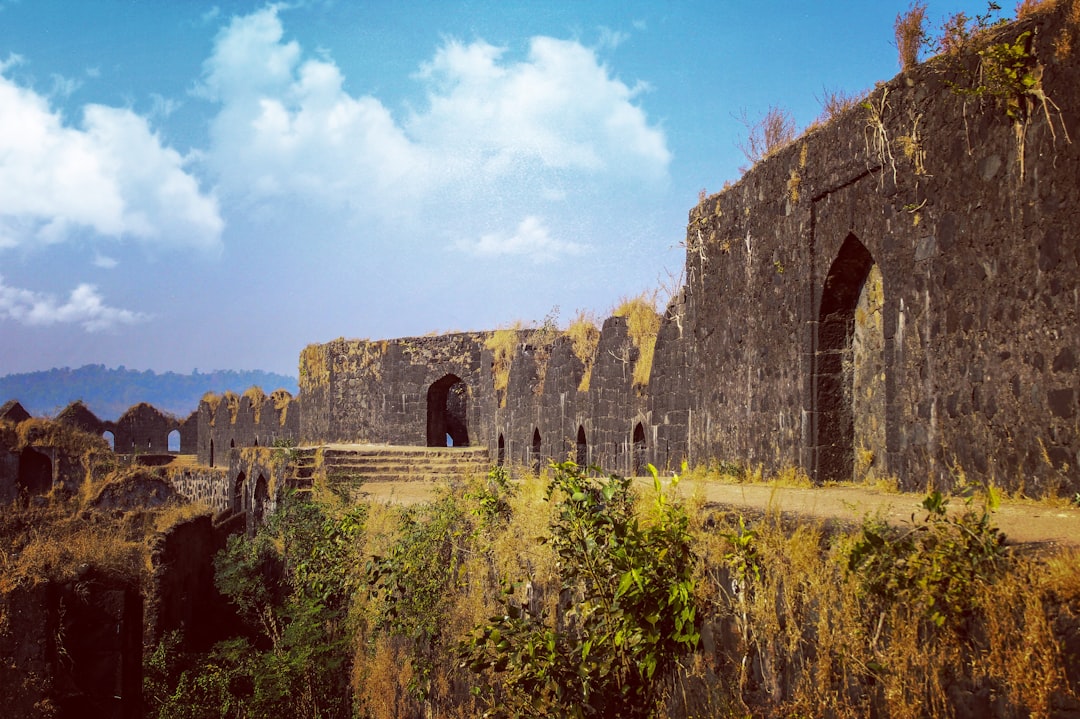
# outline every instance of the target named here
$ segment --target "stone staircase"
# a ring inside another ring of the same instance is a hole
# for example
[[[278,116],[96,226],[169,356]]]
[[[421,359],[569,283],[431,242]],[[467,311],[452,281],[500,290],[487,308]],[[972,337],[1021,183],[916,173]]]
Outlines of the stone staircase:
[[[345,485],[353,487],[366,483],[389,482],[431,482],[485,474],[491,468],[488,450],[482,447],[428,447],[350,444],[332,444],[315,447],[299,447],[292,450],[293,485],[301,489],[310,487],[320,467],[331,485]]]

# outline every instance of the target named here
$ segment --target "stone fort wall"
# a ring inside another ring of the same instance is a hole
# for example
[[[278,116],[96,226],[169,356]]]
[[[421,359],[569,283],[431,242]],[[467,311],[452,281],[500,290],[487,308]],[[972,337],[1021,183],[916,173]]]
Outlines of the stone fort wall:
[[[1080,242],[1076,236],[1080,210],[1080,89],[1077,53],[1054,53],[1063,19],[1044,14],[994,31],[992,42],[1031,41],[1021,71],[1039,80],[1034,92],[962,94],[955,90],[978,81],[978,57],[934,59],[876,87],[863,104],[818,127],[755,166],[737,184],[693,207],[687,220],[685,285],[662,316],[651,375],[645,387],[631,381],[637,352],[622,317],[604,321],[587,389],[579,389],[585,368],[564,337],[533,347],[524,333],[515,350],[506,389],[497,391],[490,332],[380,341],[343,340],[307,347],[301,357],[302,441],[447,442],[430,428],[465,419],[469,443],[487,445],[493,456],[528,463],[547,458],[580,457],[621,472],[637,471],[645,460],[663,467],[725,459],[776,468],[799,466],[819,481],[896,475],[907,488],[946,487],[971,477],[1038,494],[1080,490],[1080,330]],[[458,387],[449,401],[441,383]]]
[[[306,347],[300,356],[300,398],[284,392],[207,395],[194,415],[181,421],[139,404],[114,423],[103,423],[77,402],[57,419],[112,438],[117,452],[165,453],[169,432],[180,432],[181,453],[196,452],[201,466],[228,467],[224,488],[197,472],[182,480],[185,490],[225,509],[256,504],[258,476],[275,483],[273,468],[257,469],[233,449],[272,446],[278,441],[485,445],[497,461],[534,465],[568,457],[623,473],[641,473],[646,461],[664,469],[721,461],[804,470],[817,481],[897,477],[905,488],[949,487],[972,478],[1035,494],[1080,492],[1080,242],[1076,228],[1080,219],[1080,51],[1060,52],[1064,15],[1053,11],[993,30],[984,40],[1025,48],[1013,70],[1030,84],[967,93],[988,75],[986,55],[939,56],[880,85],[859,105],[817,127],[754,166],[737,184],[699,202],[687,216],[685,284],[660,317],[648,380],[633,379],[642,352],[625,316],[607,318],[587,354],[566,333],[534,331],[480,332],[374,341],[341,339]]]

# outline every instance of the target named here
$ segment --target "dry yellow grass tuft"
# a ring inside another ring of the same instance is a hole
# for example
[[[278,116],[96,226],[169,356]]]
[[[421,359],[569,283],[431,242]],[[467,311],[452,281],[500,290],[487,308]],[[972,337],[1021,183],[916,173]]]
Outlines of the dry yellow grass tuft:
[[[841,90],[824,90],[822,97],[817,98],[821,106],[821,113],[815,122],[825,124],[858,106],[867,93],[855,94],[850,94]]]
[[[660,325],[660,317],[655,308],[655,291],[651,293],[643,293],[635,297],[622,300],[613,311],[613,316],[626,318],[629,337],[639,352],[633,371],[633,386],[646,387],[650,378],[656,340]]]
[[[329,383],[329,371],[325,349],[321,345],[313,344],[305,347],[301,352],[299,363],[299,383],[302,389],[325,388]]]
[[[292,396],[287,390],[280,388],[271,393],[269,398],[275,408],[279,413],[279,424],[284,425],[286,421],[287,413],[292,401]]]
[[[1023,20],[1037,13],[1046,11],[1055,8],[1059,4],[1058,0],[1021,0],[1017,3],[1015,11],[1017,20]]]
[[[925,21],[926,7],[925,3],[913,2],[905,13],[898,14],[894,24],[894,32],[901,68],[907,70],[918,64],[920,53],[927,40],[927,35],[924,25]]]
[[[523,322],[517,321],[508,326],[495,330],[485,342],[485,347],[493,352],[493,363],[492,368],[494,388],[497,392],[504,392],[507,388],[510,369],[518,345],[521,341],[521,335],[525,328]],[[501,397],[501,405],[505,404],[505,397]]]
[[[201,403],[205,403],[207,405],[211,415],[212,420],[222,399],[221,395],[211,391],[207,391],[201,398]]]
[[[257,424],[260,420],[262,407],[268,398],[260,387],[253,386],[245,390],[242,397],[247,398],[253,410],[254,420]]]
[[[144,541],[136,523],[120,518],[92,515],[87,518],[74,514],[70,506],[54,501],[44,507],[12,509],[4,512],[0,525],[0,594],[24,585],[32,586],[48,581],[63,581],[75,578],[84,564],[106,574],[136,582],[140,578],[144,562]]]
[[[600,334],[595,318],[591,313],[581,310],[569,325],[565,333],[571,340],[574,354],[583,364],[585,368],[577,391],[584,392],[589,390],[592,370],[595,358],[595,353],[599,342]]]

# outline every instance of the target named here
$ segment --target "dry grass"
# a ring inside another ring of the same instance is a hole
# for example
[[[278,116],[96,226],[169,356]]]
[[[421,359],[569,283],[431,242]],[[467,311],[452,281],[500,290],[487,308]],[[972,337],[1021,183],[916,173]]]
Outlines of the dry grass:
[[[770,106],[763,116],[756,121],[751,121],[744,110],[738,119],[747,129],[747,137],[736,144],[752,166],[790,143],[796,138],[796,126],[790,112],[780,107]]]
[[[198,517],[212,515],[213,511],[210,506],[202,502],[187,503],[171,505],[155,512],[153,516],[152,527],[155,532],[165,533],[175,527]]]
[[[485,342],[485,348],[489,349],[493,354],[492,372],[495,391],[504,393],[507,388],[510,370],[514,356],[521,341],[521,335],[524,329],[524,323],[517,321],[506,327],[495,330]],[[500,406],[505,406],[505,395],[501,395],[500,400]]]
[[[632,384],[637,387],[647,387],[650,378],[656,340],[660,325],[660,317],[655,308],[655,292],[651,294],[647,292],[632,298],[623,299],[611,314],[616,317],[625,317],[627,321],[628,335],[639,353],[633,369]]]
[[[696,516],[697,551],[700,558],[699,597],[706,608],[708,635],[729,637],[728,645],[703,661],[686,663],[697,670],[686,673],[682,690],[698,704],[683,707],[687,714],[708,715],[709,706],[739,707],[741,715],[922,718],[954,716],[956,699],[989,691],[1019,716],[1049,716],[1053,696],[1076,698],[1077,687],[1068,685],[1064,661],[1052,628],[1055,607],[1068,602],[1080,607],[1080,577],[1074,552],[1042,560],[1020,559],[995,582],[978,584],[975,615],[929,631],[916,615],[918,610],[901,603],[887,606],[879,615],[869,610],[855,577],[845,567],[852,536],[826,533],[818,524],[785,525],[774,515],[750,526],[756,571],[747,583],[732,583],[732,574],[719,570],[741,554],[731,539],[739,533],[736,516],[717,516],[702,509]]]
[[[901,68],[907,70],[918,64],[921,51],[927,40],[927,34],[924,26],[926,9],[926,4],[916,1],[911,4],[906,12],[897,15],[894,25],[894,32]]]
[[[48,581],[65,581],[76,577],[84,564],[108,575],[137,582],[144,567],[145,546],[140,522],[127,515],[116,517],[91,514],[86,517],[73,513],[71,506],[55,500],[44,507],[15,508],[10,507],[0,514],[0,595],[20,586],[32,586]]]
[[[1028,18],[1037,13],[1044,12],[1054,8],[1059,4],[1057,0],[1020,0],[1017,4],[1015,9],[1016,19],[1021,20]]]
[[[571,322],[564,333],[571,339],[573,354],[584,364],[584,371],[577,391],[585,392],[589,389],[596,350],[601,336],[595,318],[591,313],[581,310]]]
[[[267,399],[267,397],[261,388],[253,386],[245,390],[242,397],[247,398],[253,411],[254,420],[257,424],[260,420],[262,408]]]
[[[212,423],[216,413],[217,409],[222,399],[221,395],[211,391],[207,391],[201,398],[201,403],[205,403],[208,407],[210,412]]]
[[[850,93],[840,90],[829,90],[825,89],[821,97],[816,98],[821,106],[821,113],[815,122],[822,124],[827,123],[858,106],[867,93]]]
[[[283,426],[286,421],[288,410],[291,405],[293,399],[291,394],[283,388],[279,388],[271,393],[269,398],[273,406],[279,413],[279,424]]]
[[[329,383],[329,368],[325,351],[323,345],[313,344],[305,347],[301,352],[299,360],[299,383],[302,389],[326,388]]]
[[[109,452],[109,446],[104,438],[51,420],[36,418],[32,418],[19,424],[16,429],[19,449],[31,445],[56,448],[72,456],[76,457],[95,452]]]

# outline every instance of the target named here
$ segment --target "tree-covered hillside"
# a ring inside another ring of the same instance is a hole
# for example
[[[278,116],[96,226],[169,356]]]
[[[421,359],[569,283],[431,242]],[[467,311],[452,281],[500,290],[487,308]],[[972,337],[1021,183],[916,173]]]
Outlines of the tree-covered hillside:
[[[299,392],[296,377],[260,371],[217,370],[205,373],[194,370],[192,374],[130,370],[123,366],[113,369],[100,365],[86,365],[77,369],[64,368],[0,377],[0,403],[10,399],[17,399],[27,411],[36,416],[53,415],[74,400],[81,400],[102,420],[114,420],[135,403],[147,402],[159,409],[182,418],[197,409],[200,398],[208,391],[221,392],[229,390],[239,393],[255,384],[268,393],[282,387],[294,395]]]

